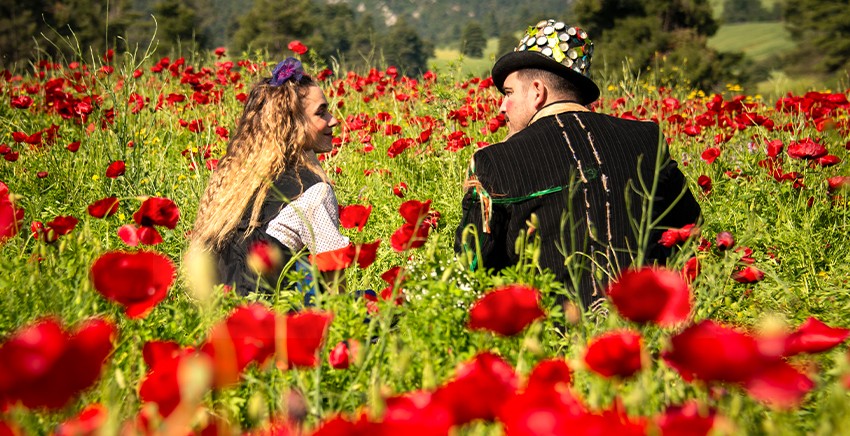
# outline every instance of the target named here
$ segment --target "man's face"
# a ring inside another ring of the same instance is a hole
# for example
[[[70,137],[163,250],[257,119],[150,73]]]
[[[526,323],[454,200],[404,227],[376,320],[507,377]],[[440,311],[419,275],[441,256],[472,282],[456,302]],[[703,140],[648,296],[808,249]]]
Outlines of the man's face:
[[[509,129],[509,135],[512,135],[524,129],[537,110],[535,103],[536,94],[526,81],[521,80],[518,72],[513,72],[507,76],[503,88],[505,94],[500,107],[500,113],[504,114],[507,125]]]

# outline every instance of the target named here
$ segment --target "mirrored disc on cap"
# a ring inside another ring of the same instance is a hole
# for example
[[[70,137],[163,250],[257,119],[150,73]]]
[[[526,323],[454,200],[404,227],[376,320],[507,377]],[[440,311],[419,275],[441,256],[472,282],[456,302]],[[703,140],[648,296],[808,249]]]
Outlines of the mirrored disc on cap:
[[[588,36],[586,32],[585,31],[581,31],[579,35],[581,39],[587,39]]]
[[[577,33],[576,29],[575,27],[571,27],[567,29],[567,33],[572,36],[576,35]]]
[[[549,35],[555,32],[554,28],[551,26],[545,26],[543,30],[544,35]]]
[[[560,31],[564,29],[566,25],[562,22],[556,22],[553,27],[555,31]]]
[[[538,29],[542,29],[544,27],[548,24],[547,21],[543,20],[539,22],[538,22],[536,26]]]
[[[563,60],[562,64],[568,67],[571,67],[573,64],[573,60],[568,57]]]
[[[516,48],[515,49],[514,51],[525,51],[527,48],[528,47],[524,44],[522,44]]]
[[[541,53],[548,57],[552,57],[553,53],[553,52],[551,48],[547,46],[548,47],[544,47],[541,51]]]
[[[548,41],[548,39],[544,36],[539,36],[536,41],[537,45],[543,46],[547,45]]]
[[[563,52],[567,52],[570,48],[568,43],[564,42],[559,43],[559,47]]]
[[[565,42],[569,41],[570,37],[570,35],[566,33],[562,33],[558,35],[560,40]]]
[[[566,52],[566,53],[569,58],[573,59],[577,59],[578,58],[578,54],[575,49],[571,49]]]

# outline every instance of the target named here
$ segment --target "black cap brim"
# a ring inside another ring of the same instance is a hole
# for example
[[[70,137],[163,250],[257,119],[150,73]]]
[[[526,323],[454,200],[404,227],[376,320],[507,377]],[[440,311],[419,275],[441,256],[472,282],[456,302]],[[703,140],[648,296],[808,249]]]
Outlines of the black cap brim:
[[[535,51],[514,51],[506,54],[498,59],[492,69],[492,77],[494,84],[500,92],[504,94],[504,83],[508,75],[522,69],[539,69],[552,72],[570,81],[577,88],[579,95],[579,104],[588,105],[599,99],[600,89],[591,79],[543,54]]]

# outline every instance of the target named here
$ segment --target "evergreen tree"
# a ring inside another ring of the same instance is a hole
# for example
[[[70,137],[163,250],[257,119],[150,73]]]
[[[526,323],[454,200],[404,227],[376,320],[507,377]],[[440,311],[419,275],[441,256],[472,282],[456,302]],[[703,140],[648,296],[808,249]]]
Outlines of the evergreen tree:
[[[472,57],[479,58],[483,56],[483,51],[486,46],[487,42],[485,37],[483,28],[475,21],[470,21],[463,29],[461,39],[461,50],[462,54]]]
[[[771,13],[764,8],[760,1],[750,0],[725,0],[723,4],[722,20],[726,23],[734,23],[758,21],[767,21],[771,19]]]
[[[397,21],[395,25],[391,26],[387,34],[386,40],[382,47],[383,55],[388,65],[396,66],[400,71],[407,75],[420,75],[427,71],[427,61],[433,51],[433,46],[428,42],[423,41],[414,28],[410,25],[402,18]]]
[[[258,49],[267,50],[275,57],[288,53],[287,46],[291,40],[305,38],[313,33],[315,27],[321,24],[318,19],[317,6],[310,0],[254,0],[252,7],[247,13],[240,18],[238,29],[233,36],[232,43],[233,48],[237,50]]]
[[[784,16],[790,38],[806,42],[800,44],[798,49],[790,53],[785,64],[791,69],[830,74],[850,71],[850,10],[847,0],[799,0],[786,2]]]
[[[191,7],[179,0],[158,0],[153,7],[153,13],[157,23],[157,30],[158,50],[163,53],[167,53],[171,50],[176,49],[178,46],[194,50],[204,46],[203,34],[197,24],[198,17],[196,12],[197,8]]]

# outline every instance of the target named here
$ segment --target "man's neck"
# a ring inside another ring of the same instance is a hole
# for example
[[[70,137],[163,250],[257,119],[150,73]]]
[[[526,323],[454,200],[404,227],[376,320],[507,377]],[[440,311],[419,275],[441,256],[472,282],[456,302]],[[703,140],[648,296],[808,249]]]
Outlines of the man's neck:
[[[590,110],[584,106],[572,101],[560,100],[545,105],[532,117],[528,124],[530,125],[542,118],[553,115],[566,112],[586,112]]]

